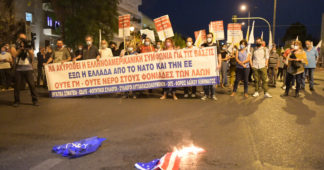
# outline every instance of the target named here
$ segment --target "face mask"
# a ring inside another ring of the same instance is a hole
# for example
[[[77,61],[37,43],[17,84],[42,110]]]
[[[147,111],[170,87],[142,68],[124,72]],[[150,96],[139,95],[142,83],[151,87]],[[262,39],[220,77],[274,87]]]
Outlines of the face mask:
[[[291,49],[294,49],[294,45],[291,45]]]
[[[4,51],[0,53],[2,54],[3,55],[7,52]]]
[[[313,47],[310,45],[305,46],[308,48],[309,48]]]
[[[132,52],[133,51],[133,47],[129,47],[127,50],[129,51],[127,52]]]
[[[297,50],[299,49],[299,46],[294,46],[294,49]]]
[[[227,51],[226,47],[221,48],[225,51],[226,49]]]
[[[107,45],[102,45],[102,48],[105,49],[107,48]]]
[[[57,48],[62,48],[64,46],[61,45],[57,45]]]
[[[240,47],[241,49],[245,48],[245,45],[240,45]]]
[[[259,47],[261,46],[261,43],[257,43],[256,46]]]
[[[192,42],[187,42],[187,47],[191,47],[192,46]]]
[[[159,45],[157,45],[157,48],[160,49],[162,47]]]
[[[91,41],[90,41],[88,41],[86,42],[89,47],[92,43]]]
[[[148,42],[143,43],[146,45],[144,46],[149,46],[151,44]]]
[[[276,53],[276,50],[273,50],[273,53]]]
[[[207,38],[207,42],[210,43],[212,42],[212,38]]]
[[[169,42],[167,42],[166,45],[167,47],[171,47],[171,43]]]
[[[83,48],[79,48],[80,52],[82,49]]]

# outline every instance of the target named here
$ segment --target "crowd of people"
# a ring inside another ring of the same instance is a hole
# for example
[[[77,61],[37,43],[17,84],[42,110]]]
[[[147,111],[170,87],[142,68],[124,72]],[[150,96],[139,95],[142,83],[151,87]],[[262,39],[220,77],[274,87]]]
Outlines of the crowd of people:
[[[244,83],[244,96],[249,97],[248,91],[249,83],[254,83],[254,89],[253,97],[258,97],[261,90],[266,98],[272,98],[268,86],[277,87],[277,80],[284,82],[282,88],[284,92],[281,97],[289,96],[289,89],[295,89],[295,97],[299,97],[299,91],[305,89],[305,80],[309,80],[309,90],[314,91],[314,72],[319,56],[318,52],[313,46],[312,42],[308,39],[305,43],[306,48],[303,48],[302,42],[296,40],[292,42],[290,47],[285,50],[277,48],[276,44],[272,44],[271,49],[268,49],[265,42],[260,38],[256,38],[256,47],[251,47],[246,40],[240,41],[239,46],[235,46],[228,44],[221,45],[213,42],[213,34],[209,32],[206,36],[206,42],[199,47],[194,46],[193,39],[190,37],[186,38],[186,48],[201,48],[215,46],[217,47],[217,58],[218,62],[217,69],[220,74],[220,84],[204,86],[201,99],[206,100],[209,98],[216,101],[215,87],[228,88],[232,91],[231,96],[235,96],[240,83]],[[79,60],[95,59],[98,60],[111,57],[122,57],[139,53],[156,52],[166,50],[181,49],[176,46],[172,38],[168,38],[163,42],[156,42],[155,44],[145,36],[139,44],[132,41],[126,41],[126,43],[121,43],[118,48],[116,42],[108,42],[102,39],[99,50],[93,43],[93,36],[85,36],[85,47],[81,44],[74,50],[65,46],[62,39],[57,40],[55,48],[51,46],[41,47],[35,58],[33,49],[27,46],[26,34],[19,34],[17,41],[14,45],[7,44],[1,45],[0,63],[1,91],[14,90],[14,106],[19,106],[20,100],[20,91],[27,82],[32,97],[32,101],[35,106],[38,106],[37,87],[44,86],[42,87],[47,88],[44,66],[51,63],[75,62]],[[184,87],[183,98],[195,98],[199,96],[197,93],[197,87]],[[176,92],[177,88],[163,88],[161,99],[166,99],[170,93],[175,101],[178,99]],[[126,98],[137,98],[141,92],[130,92],[123,92],[121,97]],[[35,75],[32,64],[37,61],[37,71]],[[148,91],[152,94],[152,89]]]

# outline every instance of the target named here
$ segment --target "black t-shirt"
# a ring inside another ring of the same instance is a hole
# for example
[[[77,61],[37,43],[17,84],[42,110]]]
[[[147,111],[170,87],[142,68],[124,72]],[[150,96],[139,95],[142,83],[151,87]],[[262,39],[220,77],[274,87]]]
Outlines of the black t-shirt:
[[[222,50],[220,52],[222,59],[225,59],[227,54],[227,52]]]
[[[220,51],[220,50],[216,43],[212,43],[210,46],[208,43],[204,43],[200,46],[205,47],[209,47],[216,46],[217,48],[217,53],[221,52]]]
[[[97,59],[95,58],[99,55],[99,51],[97,47],[93,46],[91,46],[88,50],[88,47],[85,47],[83,50],[82,54],[82,58],[83,60],[92,59]]]
[[[38,52],[37,54],[37,58],[38,64],[36,65],[40,68],[43,67],[43,63],[47,62],[45,61],[46,59],[46,57],[44,59],[44,56],[40,53],[42,52]],[[47,56],[45,54],[43,55]]]

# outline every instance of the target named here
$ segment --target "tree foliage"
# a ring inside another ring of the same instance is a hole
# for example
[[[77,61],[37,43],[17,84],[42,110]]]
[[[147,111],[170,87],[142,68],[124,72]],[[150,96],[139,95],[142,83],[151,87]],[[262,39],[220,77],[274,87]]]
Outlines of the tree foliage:
[[[298,22],[295,23],[291,24],[287,29],[285,34],[282,40],[285,43],[292,41],[290,40],[295,40],[297,37],[298,35],[298,39],[303,43],[307,40],[310,40],[317,44],[318,40],[319,39],[312,37],[312,35],[307,33],[307,29],[306,26]],[[289,44],[286,44],[286,46],[289,46]]]
[[[178,47],[182,48],[186,47],[186,45],[185,38],[180,34],[179,33],[175,33],[173,38],[174,40],[175,45]]]
[[[61,21],[61,30],[63,38],[66,44],[72,46],[76,46],[77,44],[84,43],[84,37],[87,35],[91,35],[94,37],[95,43],[98,43],[99,35],[99,29],[103,30],[102,31],[102,39],[110,39],[113,37],[113,33],[118,31],[118,15],[117,11],[119,0],[52,0],[52,5],[56,16],[59,21]]]

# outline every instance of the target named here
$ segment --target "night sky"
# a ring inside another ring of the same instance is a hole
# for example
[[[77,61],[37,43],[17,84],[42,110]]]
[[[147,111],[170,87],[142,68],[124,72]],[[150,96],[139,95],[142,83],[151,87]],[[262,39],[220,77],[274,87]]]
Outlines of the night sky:
[[[239,17],[247,17],[249,13],[240,11],[239,8],[241,4],[246,4],[251,12],[251,16],[266,18],[272,25],[273,15],[273,0],[248,0],[244,1],[240,0],[143,0],[142,6],[140,6],[140,10],[146,15],[153,19],[166,14],[170,16],[171,21],[174,31],[180,33],[185,36],[194,36],[193,32],[197,30],[204,29],[208,30],[208,25],[210,21],[223,20],[225,29],[225,35],[226,37],[227,23],[231,22],[232,15],[236,15]],[[320,39],[321,22],[321,17],[324,12],[324,0],[277,0],[277,19],[276,36],[275,34],[276,43],[283,37],[289,25],[296,22],[299,22],[307,26],[307,33],[319,39]],[[260,37],[262,31],[264,31],[264,39],[268,42],[268,27],[265,22],[256,20],[255,25],[256,25],[254,37]],[[247,26],[242,27],[245,37]]]

